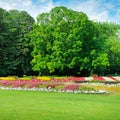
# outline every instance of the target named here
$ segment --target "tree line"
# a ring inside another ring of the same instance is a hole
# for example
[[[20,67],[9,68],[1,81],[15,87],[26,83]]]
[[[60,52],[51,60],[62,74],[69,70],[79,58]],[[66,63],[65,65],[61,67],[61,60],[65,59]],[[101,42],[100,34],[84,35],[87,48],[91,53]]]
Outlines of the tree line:
[[[102,75],[120,73],[120,26],[119,24],[104,22],[95,22],[90,20],[85,13],[81,12],[74,11],[65,7],[54,7],[50,12],[46,13],[39,14],[36,21],[26,12],[24,11],[13,10],[7,11],[1,8],[0,9],[0,76],[16,75],[21,76],[25,74],[28,75],[61,75],[88,76],[94,74]]]

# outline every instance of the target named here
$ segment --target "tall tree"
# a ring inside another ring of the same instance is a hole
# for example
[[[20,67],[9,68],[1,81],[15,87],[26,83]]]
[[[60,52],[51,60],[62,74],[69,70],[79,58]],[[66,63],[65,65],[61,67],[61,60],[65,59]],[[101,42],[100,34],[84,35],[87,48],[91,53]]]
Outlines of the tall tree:
[[[119,35],[120,25],[118,24],[103,22],[105,23],[101,23],[99,24],[101,35],[102,37],[103,35],[104,42],[103,49],[104,47],[104,52],[108,54],[109,62],[109,67],[107,67],[106,74],[111,74],[120,73],[120,68],[119,70],[120,66],[120,40]]]
[[[4,43],[2,48],[1,49],[1,53],[2,53],[1,57],[3,60],[2,59],[1,64],[4,63],[1,70],[5,71],[4,75],[11,75],[9,74],[18,75],[22,75],[24,74],[31,68],[29,62],[30,64],[30,60],[29,57],[31,55],[27,53],[29,53],[29,49],[28,44],[29,44],[25,39],[25,37],[27,34],[32,28],[32,27],[34,20],[27,12],[23,11],[13,10],[9,10],[11,11],[8,11],[6,16],[5,17],[5,23],[7,27],[5,28],[7,29],[5,33],[7,35],[4,38]],[[4,46],[4,50],[3,48]]]
[[[9,40],[7,40],[7,34],[8,36],[7,29],[7,25],[5,21],[6,21],[6,19],[7,11],[1,8],[0,9],[0,75],[3,75],[10,72],[9,71],[7,68],[5,71],[4,66],[6,69],[5,61],[7,57],[5,47],[6,49],[6,43],[9,43]]]
[[[57,7],[53,9],[48,13],[44,13],[39,15],[33,29],[34,30],[30,32],[31,44],[33,46],[33,50],[32,55],[34,57],[31,63],[33,67],[33,70],[38,71],[43,74],[51,74],[80,75],[87,75],[91,73],[92,72],[96,72],[98,73],[97,69],[101,69],[104,70],[109,63],[107,54],[103,52],[101,45],[103,44],[103,42],[100,36],[99,32],[99,28],[96,24],[89,20],[88,21],[88,17],[85,14],[81,12],[77,12],[66,8],[67,7]]]

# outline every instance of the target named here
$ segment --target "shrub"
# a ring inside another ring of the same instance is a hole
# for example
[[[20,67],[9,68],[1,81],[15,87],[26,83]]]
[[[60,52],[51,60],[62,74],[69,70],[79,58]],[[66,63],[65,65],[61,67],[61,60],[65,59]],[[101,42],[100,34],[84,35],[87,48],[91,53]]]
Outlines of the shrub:
[[[83,91],[82,90],[86,91],[90,91],[95,90],[94,88],[87,86],[83,85],[79,87],[79,90]]]
[[[53,84],[49,84],[45,87],[48,88],[54,88],[61,85],[62,84],[56,83],[51,83]]]
[[[39,77],[35,77],[39,80],[47,81],[51,80],[51,78],[44,76],[45,77],[37,76]]]
[[[14,77],[9,76],[11,77],[0,77],[0,80],[16,80],[16,78]]]
[[[79,85],[75,84],[69,84],[71,85],[67,85],[62,89],[66,91],[67,90],[73,90],[71,91],[78,90],[79,89]]]

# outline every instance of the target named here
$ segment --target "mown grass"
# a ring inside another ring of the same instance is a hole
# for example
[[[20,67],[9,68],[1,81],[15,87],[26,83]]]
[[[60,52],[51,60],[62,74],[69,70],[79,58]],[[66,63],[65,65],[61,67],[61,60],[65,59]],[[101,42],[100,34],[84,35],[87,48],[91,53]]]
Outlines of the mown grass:
[[[120,113],[119,115],[120,109],[120,93],[115,94],[111,95],[102,95],[82,94],[62,93],[56,93],[52,92],[46,93],[48,92],[28,91],[22,91],[4,90],[0,90],[0,120],[120,120]]]

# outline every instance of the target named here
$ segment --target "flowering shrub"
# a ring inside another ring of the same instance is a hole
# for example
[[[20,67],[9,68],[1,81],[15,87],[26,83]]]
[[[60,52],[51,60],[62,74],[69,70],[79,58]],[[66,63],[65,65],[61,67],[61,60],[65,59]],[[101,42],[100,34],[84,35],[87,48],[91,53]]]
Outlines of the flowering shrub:
[[[59,86],[63,84],[55,83],[51,83],[53,84],[49,84],[45,87],[48,88],[56,88],[54,87]]]
[[[53,78],[51,78],[51,81],[54,82],[81,82],[85,81],[85,78],[83,77],[68,77],[66,78],[62,78],[58,79],[57,77],[57,79]]]
[[[19,78],[15,77],[0,77],[0,80],[10,80],[8,81],[17,80],[24,80],[22,81],[26,80],[30,81],[29,80],[37,79],[36,80],[44,81],[49,82],[47,81],[54,82],[74,82],[78,83],[87,82],[120,82],[120,78],[118,77],[111,77],[113,76],[105,77],[100,77],[96,76],[90,77],[68,77],[56,78],[44,77],[46,76],[42,77],[40,76],[36,77],[30,76],[27,76]]]
[[[38,87],[43,84],[45,83],[36,79],[32,79],[25,82],[25,88],[29,88]]]
[[[8,87],[12,85],[14,83],[12,81],[2,80],[4,81],[1,80],[0,82],[1,86],[8,86]]]
[[[17,80],[19,81],[15,81],[14,84],[13,82],[11,86],[14,88],[20,87],[24,87],[26,83],[23,81]]]
[[[29,84],[27,84],[26,83],[25,88],[38,88],[39,86],[39,84],[33,83]]]
[[[107,76],[113,80],[118,82],[119,81],[115,78],[111,76]]]
[[[85,77],[76,77],[60,78],[54,79],[56,78],[41,77],[37,78],[33,78],[33,77],[29,80],[21,80],[17,78],[15,81],[15,78],[9,79],[9,77],[6,77],[6,79],[2,80],[4,77],[0,77],[1,78],[0,83],[0,88],[5,87],[3,88],[18,89],[35,89],[45,91],[51,91],[72,92],[85,93],[83,92],[89,93],[93,92],[95,93],[96,91],[103,90],[111,92],[120,92],[120,85],[116,78],[112,77],[110,77],[108,78],[114,81],[110,83],[110,82],[105,79],[109,77],[103,77],[93,76],[95,77],[89,77],[89,79],[85,79]],[[92,84],[89,80],[93,78],[93,82]],[[97,82],[99,83],[96,83]]]
[[[83,90],[87,91],[96,90],[94,88],[89,86],[83,85],[79,87],[79,90]]]
[[[71,91],[78,90],[79,89],[79,85],[75,84],[69,84],[71,85],[67,85],[62,89],[66,91],[67,90],[73,90]]]
[[[85,78],[83,77],[69,77],[71,78],[66,78],[70,81],[81,82],[85,81]]]
[[[95,76],[94,75],[93,80],[104,81],[106,80],[102,77],[99,77]]]
[[[30,80],[34,77],[30,76],[26,76],[18,78],[20,80]]]
[[[17,87],[27,87],[28,88],[37,87],[42,84],[43,84],[41,81],[34,79],[26,81],[24,80],[16,80],[12,81],[6,80],[3,81],[3,80],[0,81],[0,85],[3,86],[9,87],[7,86],[12,87],[14,87],[12,88]]]
[[[37,76],[39,77],[35,77],[39,80],[48,81],[52,79],[48,77],[43,76],[45,77],[43,77]]]
[[[0,77],[0,80],[16,80],[16,78],[14,77]]]
[[[98,90],[105,90],[109,92],[120,92],[120,86],[118,85],[98,85],[96,86],[91,86],[93,89]]]

